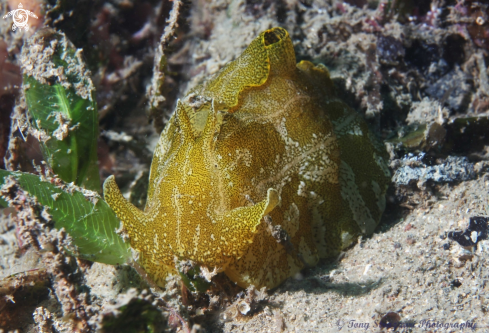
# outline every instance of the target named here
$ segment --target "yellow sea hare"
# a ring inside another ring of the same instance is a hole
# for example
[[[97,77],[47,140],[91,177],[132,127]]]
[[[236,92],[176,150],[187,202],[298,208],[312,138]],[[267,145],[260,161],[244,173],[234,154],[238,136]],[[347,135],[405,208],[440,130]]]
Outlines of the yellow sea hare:
[[[167,274],[175,271],[175,261],[190,260],[211,270],[224,271],[230,279],[243,287],[251,286],[273,288],[305,267],[315,265],[319,259],[336,255],[359,235],[372,233],[379,221],[385,206],[385,193],[390,176],[384,148],[376,142],[362,118],[335,96],[333,84],[325,67],[305,61],[296,64],[292,42],[286,30],[276,27],[261,33],[237,59],[230,63],[212,78],[192,91],[182,100],[177,102],[176,110],[160,137],[152,162],[147,204],[143,213],[124,199],[112,176],[104,184],[105,199],[121,220],[130,237],[131,245],[140,252],[141,263],[150,276],[163,287]],[[273,237],[274,230],[284,237]]]

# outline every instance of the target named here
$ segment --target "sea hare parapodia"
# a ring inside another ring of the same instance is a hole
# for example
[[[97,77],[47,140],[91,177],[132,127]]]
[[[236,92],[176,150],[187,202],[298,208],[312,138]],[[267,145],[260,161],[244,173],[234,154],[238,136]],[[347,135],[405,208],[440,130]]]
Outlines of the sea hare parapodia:
[[[327,69],[304,60],[296,65],[292,42],[286,30],[276,27],[261,33],[237,59],[230,63],[212,78],[192,91],[182,100],[177,102],[176,110],[160,137],[152,162],[147,204],[144,212],[131,205],[121,194],[112,176],[104,184],[105,199],[122,221],[130,237],[132,246],[140,252],[142,265],[157,283],[164,286],[166,275],[175,270],[175,260],[191,260],[203,266],[225,272],[231,280],[244,287],[251,285],[272,288],[307,265],[315,265],[319,259],[335,255],[359,235],[372,233],[379,221],[385,206],[385,195],[390,173],[385,163],[386,152],[372,136],[362,118],[336,97]],[[288,250],[273,238],[264,220],[265,215],[287,232],[290,240]]]

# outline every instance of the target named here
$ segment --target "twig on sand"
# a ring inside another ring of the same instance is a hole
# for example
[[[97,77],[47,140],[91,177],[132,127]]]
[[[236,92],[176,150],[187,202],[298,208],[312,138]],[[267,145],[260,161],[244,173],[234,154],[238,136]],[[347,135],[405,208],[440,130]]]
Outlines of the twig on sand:
[[[168,19],[159,43],[155,51],[153,74],[151,85],[148,92],[149,96],[150,108],[156,108],[166,100],[159,92],[159,87],[163,81],[165,76],[164,69],[166,62],[163,57],[165,47],[169,42],[175,31],[178,25],[177,22],[182,4],[181,0],[173,0],[173,6]]]

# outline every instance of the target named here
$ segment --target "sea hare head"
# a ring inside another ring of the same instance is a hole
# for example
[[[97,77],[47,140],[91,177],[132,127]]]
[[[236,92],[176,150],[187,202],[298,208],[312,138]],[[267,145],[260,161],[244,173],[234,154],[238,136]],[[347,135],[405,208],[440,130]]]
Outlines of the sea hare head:
[[[122,197],[113,177],[109,177],[104,185],[105,198],[120,218],[129,234],[132,246],[141,253],[141,263],[158,284],[164,285],[166,274],[175,270],[175,260],[192,260],[200,265],[224,271],[233,281],[244,287],[252,284],[272,288],[307,265],[315,265],[319,259],[335,255],[358,235],[372,233],[383,212],[389,173],[384,161],[385,151],[374,141],[363,119],[334,96],[332,83],[325,67],[302,62],[296,65],[292,43],[286,29],[276,28],[261,33],[239,57],[177,103],[176,111],[162,133],[152,161],[147,205],[143,213]],[[281,230],[288,240],[274,238],[274,231]]]

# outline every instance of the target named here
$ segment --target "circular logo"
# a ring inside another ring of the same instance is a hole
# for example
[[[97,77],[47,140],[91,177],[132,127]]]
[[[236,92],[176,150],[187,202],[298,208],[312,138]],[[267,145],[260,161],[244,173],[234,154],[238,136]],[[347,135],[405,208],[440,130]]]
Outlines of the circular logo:
[[[13,19],[14,23],[17,27],[22,28],[27,25],[28,19],[28,14],[26,10],[24,9],[18,9],[14,11]]]

